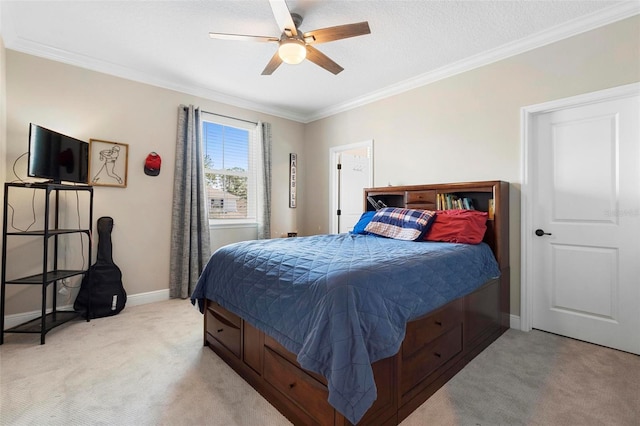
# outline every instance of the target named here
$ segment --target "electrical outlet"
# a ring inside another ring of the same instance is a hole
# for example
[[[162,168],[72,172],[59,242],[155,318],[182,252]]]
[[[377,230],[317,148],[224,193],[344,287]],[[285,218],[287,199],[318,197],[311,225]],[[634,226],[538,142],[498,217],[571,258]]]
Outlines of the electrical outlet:
[[[58,294],[62,296],[67,296],[71,293],[70,292],[68,288],[70,284],[70,278],[64,278],[59,281],[60,284],[62,284],[58,290]]]

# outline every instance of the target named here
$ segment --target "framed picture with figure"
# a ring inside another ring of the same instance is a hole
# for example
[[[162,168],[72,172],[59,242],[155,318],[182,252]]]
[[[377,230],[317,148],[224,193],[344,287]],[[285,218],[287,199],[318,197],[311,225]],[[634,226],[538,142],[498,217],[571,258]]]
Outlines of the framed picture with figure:
[[[128,156],[128,144],[94,139],[90,139],[89,152],[89,184],[96,186],[127,187]]]

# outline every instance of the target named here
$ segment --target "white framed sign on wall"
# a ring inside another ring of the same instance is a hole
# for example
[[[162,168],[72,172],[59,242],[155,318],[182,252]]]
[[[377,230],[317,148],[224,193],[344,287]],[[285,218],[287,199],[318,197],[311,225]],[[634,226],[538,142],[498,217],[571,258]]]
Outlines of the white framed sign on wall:
[[[297,154],[294,153],[290,153],[290,180],[289,203],[289,208],[296,208],[297,188]]]

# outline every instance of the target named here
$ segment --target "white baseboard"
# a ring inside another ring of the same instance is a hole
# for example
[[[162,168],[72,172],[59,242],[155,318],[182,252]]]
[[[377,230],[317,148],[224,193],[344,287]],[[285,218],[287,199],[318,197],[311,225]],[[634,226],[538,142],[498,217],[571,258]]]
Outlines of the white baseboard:
[[[39,309],[38,311],[34,311],[10,315],[6,315],[5,318],[4,328],[8,329],[18,325],[32,320],[41,316],[41,312]],[[64,310],[69,310],[69,305],[64,307],[60,307],[57,309]],[[52,310],[48,309],[47,313]]]
[[[134,306],[169,300],[169,289],[161,290],[131,295],[127,295],[127,302],[125,306]],[[32,320],[41,316],[41,310],[33,311],[9,315],[5,316],[4,328],[8,329]],[[66,305],[64,306],[58,306],[58,310],[73,310],[73,305]],[[51,312],[51,309],[47,309],[47,313]]]
[[[160,290],[132,295],[127,295],[127,305],[130,306],[144,305],[145,304],[169,300],[169,289],[163,289],[165,290]]]
[[[517,329],[515,330],[519,330],[521,329],[520,326],[521,326],[520,321],[520,316],[518,316],[511,314],[510,317],[510,328]]]

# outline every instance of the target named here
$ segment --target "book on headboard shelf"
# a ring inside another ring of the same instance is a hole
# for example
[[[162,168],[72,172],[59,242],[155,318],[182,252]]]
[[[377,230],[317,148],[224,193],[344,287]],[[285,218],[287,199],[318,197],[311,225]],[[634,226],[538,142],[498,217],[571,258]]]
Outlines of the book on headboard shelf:
[[[438,193],[436,200],[437,210],[449,210],[453,209],[476,210],[476,207],[472,198],[453,193]],[[491,198],[485,200],[486,208],[488,215],[488,219],[492,220],[494,217],[494,200]],[[479,209],[483,211],[483,208]]]
[[[458,195],[449,193],[438,193],[437,196],[437,209],[440,210],[463,209],[470,210],[475,210],[474,204],[472,199],[467,197],[459,197]]]

